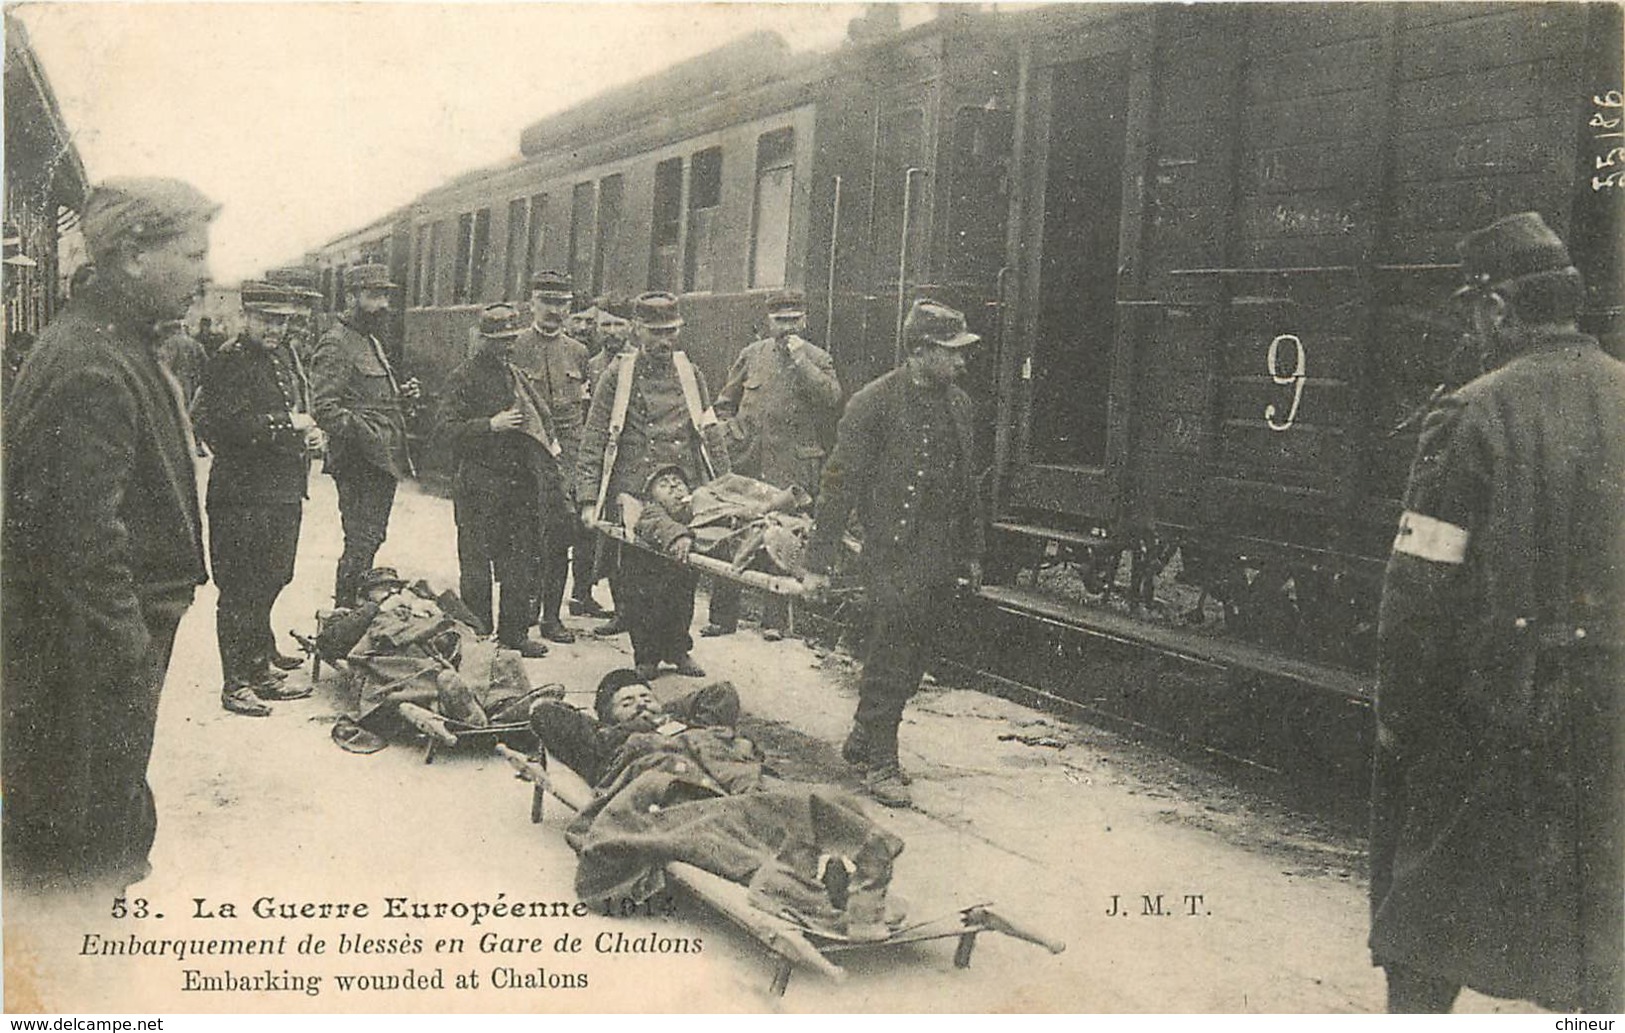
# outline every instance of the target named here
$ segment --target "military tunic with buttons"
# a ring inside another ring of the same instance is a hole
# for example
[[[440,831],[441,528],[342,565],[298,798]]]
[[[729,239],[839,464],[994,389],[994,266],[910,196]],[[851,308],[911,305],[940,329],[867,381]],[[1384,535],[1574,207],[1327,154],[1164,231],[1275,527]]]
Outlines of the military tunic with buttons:
[[[334,320],[315,346],[310,367],[314,416],[330,438],[324,470],[336,477],[368,466],[399,480],[411,474],[406,428],[399,384],[380,341],[340,317]]]
[[[680,465],[692,486],[708,481],[699,443],[672,359],[668,356],[655,358],[631,349],[610,365],[593,389],[591,409],[585,426],[576,471],[576,489],[578,506],[597,501],[620,365],[628,356],[636,356],[627,412],[605,502],[606,518],[618,519],[620,493],[639,495],[649,474],[663,465]],[[717,476],[731,471],[728,448],[718,425],[705,428],[705,442]],[[694,369],[702,411],[710,407],[710,397],[704,374]]]
[[[515,340],[510,360],[529,380],[546,403],[552,416],[560,450],[558,461],[567,497],[573,493],[573,481],[582,435],[584,402],[588,399],[588,374],[589,352],[585,344],[562,332],[548,338],[533,325]]]
[[[824,453],[823,436],[842,395],[831,357],[823,349],[797,338],[792,346],[770,338],[756,341],[740,352],[717,399],[717,414],[725,420],[734,471],[780,487],[799,486],[816,493]]]
[[[251,683],[276,647],[270,612],[280,591],[292,581],[308,475],[304,433],[293,428],[292,413],[309,411],[308,391],[297,356],[286,344],[269,350],[259,342],[240,338],[222,346],[205,366],[195,414],[201,435],[214,451],[207,491],[211,563],[221,595],[217,607],[217,631],[223,671],[228,683]]]
[[[1625,789],[1621,696],[1625,691],[1625,368],[1583,334],[1551,332],[1531,341],[1518,357],[1444,399],[1426,421],[1406,493],[1405,512],[1383,590],[1377,711],[1380,733],[1373,798],[1371,948],[1376,964],[1404,966],[1497,996],[1529,999],[1558,1010],[1621,1008],[1623,801]]]
[[[869,599],[871,628],[867,640],[854,722],[856,739],[866,762],[881,766],[897,762],[897,734],[907,700],[917,691],[935,641],[951,611],[954,580],[970,561],[980,559],[982,544],[973,461],[972,403],[963,391],[951,385],[939,389],[915,382],[907,366],[886,374],[852,396],[838,426],[836,447],[824,471],[808,554],[810,568],[828,571],[835,561],[849,516],[855,509],[863,531],[863,568]]]

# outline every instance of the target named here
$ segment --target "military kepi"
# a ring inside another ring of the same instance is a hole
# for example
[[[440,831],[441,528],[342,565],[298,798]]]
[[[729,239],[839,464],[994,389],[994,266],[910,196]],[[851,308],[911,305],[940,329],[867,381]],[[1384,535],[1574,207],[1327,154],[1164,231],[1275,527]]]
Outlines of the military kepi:
[[[535,274],[530,281],[531,292],[549,300],[572,301],[574,297],[573,282],[569,276],[554,270],[545,270]]]
[[[669,292],[648,292],[638,296],[633,302],[634,319],[649,328],[655,329],[681,327],[685,323],[680,314],[678,299]]]
[[[920,299],[915,301],[906,318],[904,325],[905,334],[909,340],[923,342],[949,348],[962,348],[978,342],[981,336],[969,332],[963,313],[929,299]]]
[[[776,293],[770,296],[767,302],[767,309],[770,316],[797,317],[805,315],[807,310],[805,294],[801,290],[788,289]]]
[[[244,309],[267,315],[292,316],[303,312],[298,296],[283,285],[260,281],[245,281],[240,285],[239,296]]]
[[[511,338],[519,336],[525,330],[525,320],[520,311],[508,304],[493,304],[485,307],[481,313],[478,326],[478,333],[483,337],[495,339]]]
[[[1464,237],[1457,246],[1462,265],[1464,285],[1457,293],[1502,287],[1549,276],[1578,275],[1566,246],[1537,212],[1523,212],[1502,218]]]
[[[391,281],[387,266],[380,263],[364,263],[352,267],[344,272],[344,282],[347,290],[378,289],[386,290],[395,289],[398,285]]]

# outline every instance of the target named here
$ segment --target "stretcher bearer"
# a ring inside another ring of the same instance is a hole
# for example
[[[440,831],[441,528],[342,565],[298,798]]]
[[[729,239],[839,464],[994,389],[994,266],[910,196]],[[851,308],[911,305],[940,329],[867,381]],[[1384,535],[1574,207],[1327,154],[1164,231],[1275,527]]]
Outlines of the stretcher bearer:
[[[596,337],[601,349],[589,359],[587,371],[589,397],[582,407],[583,417],[590,411],[591,391],[596,390],[606,369],[630,346],[632,307],[626,299],[618,297],[605,297],[596,305],[597,315]],[[587,544],[578,546],[590,564],[585,574],[578,563],[574,575],[574,590],[570,610],[573,615],[611,618],[594,629],[594,634],[603,637],[618,635],[625,630],[624,622],[614,610],[608,610],[599,605],[591,594],[596,581],[608,577],[611,564],[605,553],[605,542],[593,533],[584,529]],[[612,606],[616,605],[612,595]]]
[[[3,603],[3,771],[4,873],[7,884],[115,895],[147,874],[157,818],[147,777],[160,695],[178,625],[206,577],[191,437],[179,387],[157,360],[156,323],[182,316],[208,280],[208,223],[219,207],[185,182],[127,178],[97,185],[85,203],[81,228],[97,274],[43,332],[5,407],[5,497],[0,599]]]
[[[789,289],[769,297],[766,311],[772,336],[748,344],[738,356],[717,399],[717,413],[725,422],[734,471],[784,489],[796,485],[816,495],[825,451],[824,438],[841,402],[841,391],[832,360],[826,351],[805,340],[806,304],[803,292]],[[701,635],[716,636],[736,631],[741,591],[735,582],[718,581],[711,590],[710,619]],[[786,621],[786,605],[771,595],[764,603],[763,636],[770,640],[780,638]]]
[[[855,511],[864,533],[863,561],[872,623],[866,646],[854,725],[843,747],[843,758],[863,770],[865,787],[883,805],[901,807],[913,802],[898,757],[898,731],[906,702],[916,692],[958,576],[964,573],[979,588],[982,539],[974,471],[972,403],[954,382],[964,367],[964,349],[977,342],[961,313],[931,300],[916,300],[903,326],[908,355],[903,366],[873,381],[851,398],[839,423],[835,450],[824,470],[809,550],[807,588],[815,594],[825,586],[850,515]]]
[[[574,526],[557,465],[560,448],[546,403],[509,359],[514,340],[523,332],[522,316],[509,305],[487,305],[478,322],[479,348],[449,379],[440,421],[456,462],[453,489],[462,599],[488,632],[493,629],[492,581],[500,582],[500,601],[494,626],[499,643],[528,657],[546,656],[547,646],[527,637],[535,597],[540,548],[546,541],[543,524]]]
[[[221,347],[206,365],[195,414],[200,431],[214,453],[207,491],[211,563],[219,592],[216,623],[223,678],[222,707],[245,716],[267,716],[272,710],[264,701],[308,697],[310,688],[287,690],[280,684],[281,672],[299,666],[300,658],[280,652],[270,621],[277,596],[292,580],[308,480],[309,455],[323,446],[323,435],[311,415],[308,381],[288,338],[288,322],[302,311],[288,291],[267,283],[246,283],[240,288],[246,329]]]
[[[711,398],[704,376],[677,347],[683,322],[675,295],[652,291],[636,298],[633,309],[633,347],[610,365],[594,390],[576,469],[575,488],[581,518],[588,526],[600,518],[615,522],[620,521],[619,495],[640,495],[651,473],[669,464],[681,468],[689,484],[696,486],[731,470],[727,446],[711,406]],[[616,601],[627,598],[618,580],[623,574],[611,574]]]
[[[335,479],[344,543],[335,578],[335,603],[342,608],[354,607],[360,576],[373,567],[373,561],[386,536],[398,480],[413,474],[408,445],[403,402],[420,397],[417,378],[400,381],[381,340],[386,331],[391,293],[396,287],[382,264],[362,264],[349,269],[344,279],[352,304],[319,339],[310,364],[314,415],[329,439],[325,471]]]
[[[532,321],[514,343],[511,359],[549,408],[560,446],[559,467],[564,473],[564,492],[573,498],[573,480],[581,438],[584,402],[588,399],[587,369],[589,348],[562,330],[574,296],[570,277],[559,272],[545,271],[536,274],[531,283]],[[590,561],[581,558],[593,548],[585,529],[571,522],[545,527],[537,551],[540,567],[533,583],[537,594],[535,615],[542,637],[563,644],[574,640],[574,635],[561,621],[561,607],[573,549],[575,553],[577,581],[586,577]]]
[[[1489,372],[1440,400],[1424,424],[1384,585],[1379,621],[1378,739],[1373,797],[1371,950],[1374,962],[1386,969],[1391,1012],[1449,1011],[1462,985],[1495,996],[1532,1000],[1556,1011],[1622,1010],[1622,895],[1625,654],[1625,367],[1575,326],[1584,290],[1565,245],[1535,212],[1507,217],[1465,238],[1459,246],[1466,286],[1459,292]]]

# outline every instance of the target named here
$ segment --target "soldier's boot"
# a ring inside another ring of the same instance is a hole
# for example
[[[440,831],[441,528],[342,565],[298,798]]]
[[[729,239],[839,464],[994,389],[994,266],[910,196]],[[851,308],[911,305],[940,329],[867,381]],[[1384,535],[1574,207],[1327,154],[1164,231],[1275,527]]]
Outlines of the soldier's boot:
[[[230,669],[226,671],[221,694],[221,703],[224,710],[241,716],[260,717],[269,716],[273,709],[262,700],[248,680],[238,670]]]
[[[891,920],[900,920],[902,915],[895,901],[888,905],[888,892],[893,870],[893,862],[899,848],[886,838],[874,835],[865,843],[851,860],[852,868],[847,878],[845,911],[848,936],[854,940],[868,942],[884,940],[891,935]]]
[[[869,745],[867,737],[862,725],[854,724],[841,748],[841,756],[848,764],[860,769],[866,769],[869,765]]]
[[[913,805],[912,793],[903,780],[901,770],[895,762],[889,762],[870,767],[865,773],[862,783],[864,790],[879,803],[890,808],[907,808]]]
[[[621,616],[618,613],[605,623],[593,629],[593,636],[605,638],[614,637],[624,633],[628,630]]]

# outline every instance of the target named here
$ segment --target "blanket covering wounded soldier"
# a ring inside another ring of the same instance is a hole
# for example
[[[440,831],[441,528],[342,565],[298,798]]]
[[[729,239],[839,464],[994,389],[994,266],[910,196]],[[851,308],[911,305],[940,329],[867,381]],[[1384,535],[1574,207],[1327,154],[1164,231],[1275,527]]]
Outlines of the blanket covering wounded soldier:
[[[523,721],[534,695],[518,654],[479,634],[467,610],[453,592],[435,593],[422,582],[409,585],[390,568],[376,568],[361,578],[360,604],[352,610],[339,611],[323,620],[315,648],[324,659],[345,661],[356,695],[353,718],[342,720],[333,733],[336,741],[355,752],[372,752],[383,745],[378,736],[388,735],[399,727],[398,709],[401,703],[412,703],[466,727],[480,728],[513,720]]]
[[[580,774],[595,791],[566,834],[579,855],[575,889],[582,898],[627,897],[641,902],[663,891],[665,863],[680,860],[749,888],[751,904],[825,934],[857,940],[880,940],[902,917],[886,900],[894,861],[904,846],[900,838],[873,823],[857,798],[835,788],[781,782],[764,773],[763,751],[736,728],[741,708],[736,690],[726,682],[715,683],[664,705],[634,670],[617,670],[605,676],[596,693],[597,719],[561,702],[540,699],[530,710],[532,730],[553,758]]]

